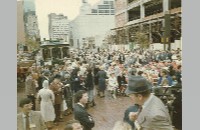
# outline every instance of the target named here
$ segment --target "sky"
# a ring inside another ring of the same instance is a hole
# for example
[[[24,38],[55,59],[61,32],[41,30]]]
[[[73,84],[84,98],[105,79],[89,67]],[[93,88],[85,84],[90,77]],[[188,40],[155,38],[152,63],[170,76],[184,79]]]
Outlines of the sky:
[[[59,14],[60,13],[65,14],[63,15],[68,16],[69,20],[73,20],[79,13],[79,9],[81,5],[82,1],[83,0],[35,0],[36,14],[38,18],[38,24],[40,31],[41,40],[43,40],[43,38],[49,39],[48,30],[48,14],[53,13]],[[88,4],[89,3],[92,5],[96,4],[96,3],[101,0],[88,0]]]

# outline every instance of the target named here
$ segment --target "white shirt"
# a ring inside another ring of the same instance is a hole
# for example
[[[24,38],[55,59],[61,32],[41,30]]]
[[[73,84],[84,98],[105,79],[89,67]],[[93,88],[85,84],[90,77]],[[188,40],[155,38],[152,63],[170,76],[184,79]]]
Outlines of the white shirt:
[[[26,116],[23,112],[22,114],[23,120],[24,130],[26,130]],[[28,116],[29,114],[29,123],[31,123],[31,114],[29,112]]]
[[[84,108],[85,106],[83,104],[79,103],[76,104],[78,104]]]

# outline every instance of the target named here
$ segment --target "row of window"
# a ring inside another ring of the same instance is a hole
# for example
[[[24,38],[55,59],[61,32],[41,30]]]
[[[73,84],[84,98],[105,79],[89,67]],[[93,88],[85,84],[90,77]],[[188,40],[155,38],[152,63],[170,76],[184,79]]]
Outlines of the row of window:
[[[55,34],[60,35],[65,35],[66,34],[67,35],[69,33],[63,32],[53,32],[53,35],[57,35]]]
[[[112,10],[102,10],[92,9],[92,13],[114,13],[116,11]]]
[[[55,26],[59,25],[60,26],[68,26],[70,24],[65,23],[67,24],[58,23],[54,23],[51,25]]]
[[[57,25],[59,26],[51,26],[51,28],[62,28],[60,27],[65,28],[70,28],[67,26],[61,26]]]
[[[113,4],[113,1],[104,1],[104,4]]]
[[[98,5],[98,9],[114,9],[114,5]]]
[[[68,30],[70,29],[66,27],[62,27],[58,26],[59,27],[50,27],[50,29],[57,30]]]

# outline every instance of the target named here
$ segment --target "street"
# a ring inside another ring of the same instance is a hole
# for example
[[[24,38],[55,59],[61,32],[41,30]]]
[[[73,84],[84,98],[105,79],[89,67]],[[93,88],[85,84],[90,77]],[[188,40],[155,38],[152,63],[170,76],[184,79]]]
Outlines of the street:
[[[106,92],[106,94],[105,98],[95,97],[95,101],[97,105],[88,109],[88,111],[93,117],[95,121],[95,128],[94,126],[93,130],[111,130],[113,127],[115,122],[121,120],[122,122],[123,118],[123,115],[126,108],[131,105],[131,99],[130,101],[129,97],[119,97],[116,99],[112,99]],[[63,116],[64,120],[64,122],[60,122],[59,126],[53,126],[55,127],[51,130],[63,130],[65,125],[68,120],[73,119],[73,115],[68,115],[70,116]],[[24,94],[24,88],[19,88],[21,89],[18,89],[17,97],[17,101],[19,101],[22,97],[26,96]],[[37,103],[36,107],[38,111],[39,108],[39,105]],[[18,113],[20,108],[18,106]]]

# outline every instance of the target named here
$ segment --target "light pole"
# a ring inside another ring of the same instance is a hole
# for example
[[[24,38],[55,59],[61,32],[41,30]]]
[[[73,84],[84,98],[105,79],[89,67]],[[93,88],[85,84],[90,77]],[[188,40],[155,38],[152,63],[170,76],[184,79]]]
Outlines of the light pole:
[[[170,45],[171,41],[170,38],[171,40],[171,21],[170,14],[171,4],[171,0],[168,0],[168,6],[169,4],[168,9],[169,10],[165,12],[164,19],[164,36],[162,40],[163,40],[164,44],[164,50],[172,50],[171,49],[171,43]],[[166,45],[168,45],[168,48],[166,49]]]

